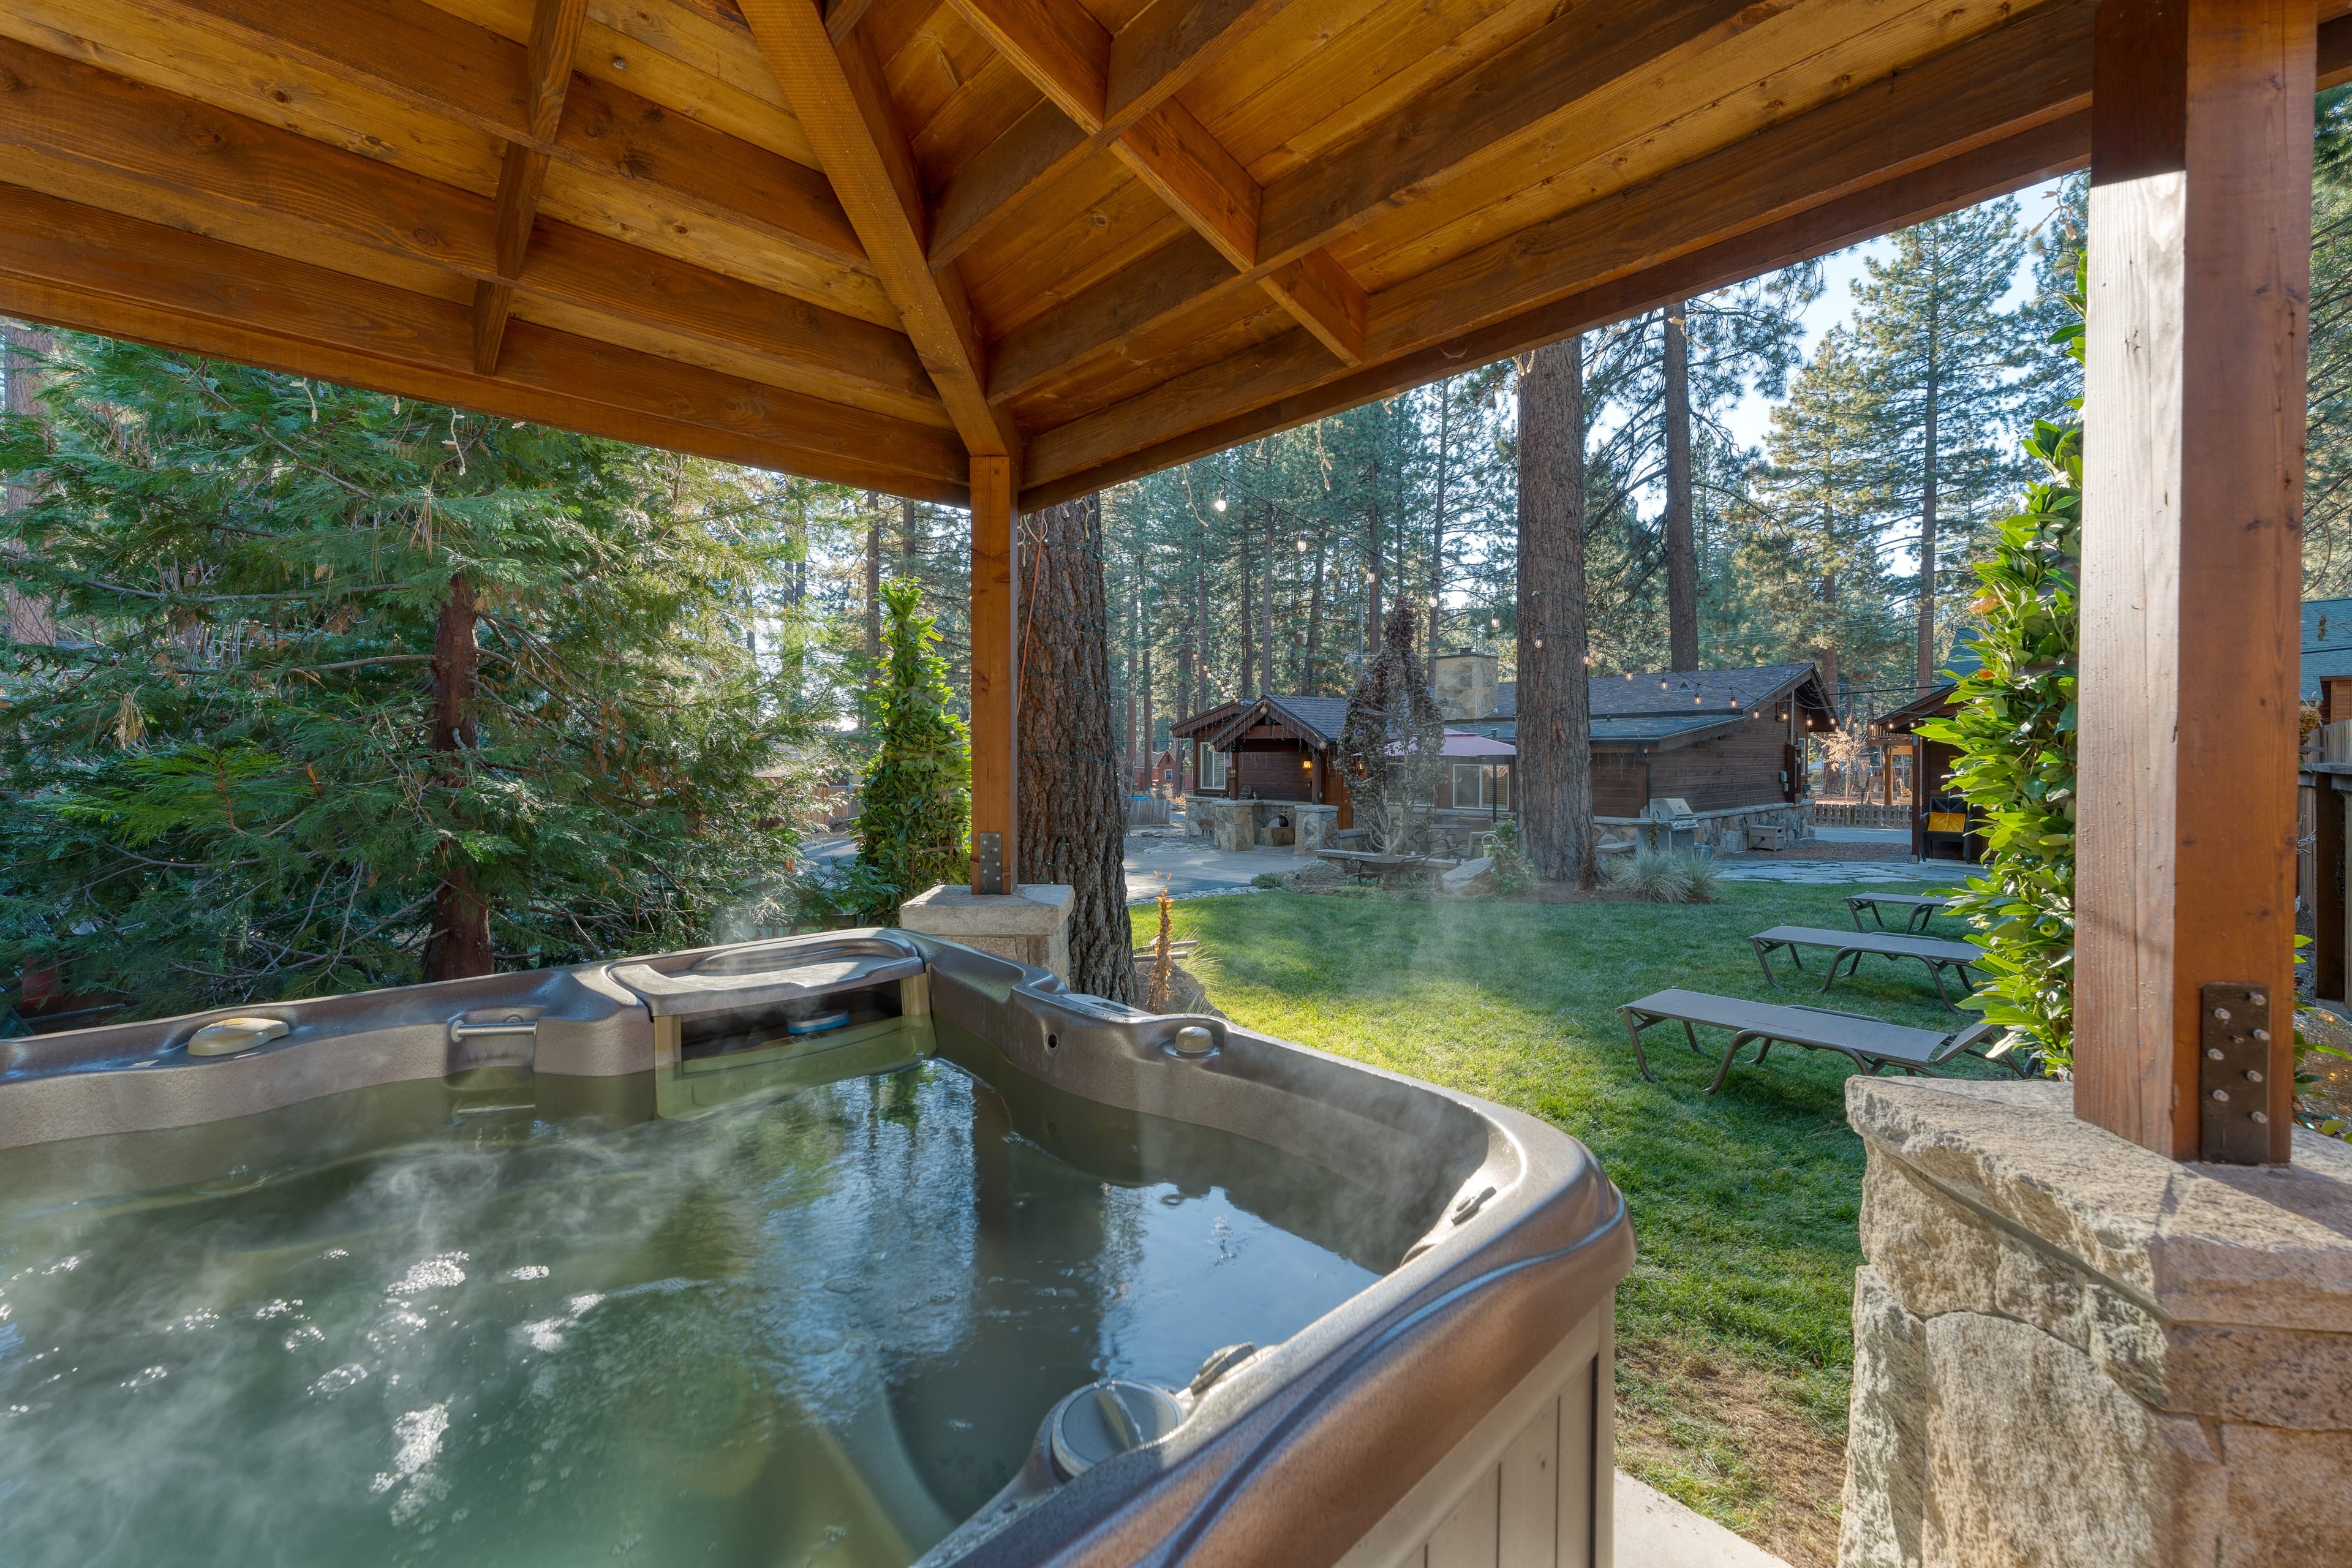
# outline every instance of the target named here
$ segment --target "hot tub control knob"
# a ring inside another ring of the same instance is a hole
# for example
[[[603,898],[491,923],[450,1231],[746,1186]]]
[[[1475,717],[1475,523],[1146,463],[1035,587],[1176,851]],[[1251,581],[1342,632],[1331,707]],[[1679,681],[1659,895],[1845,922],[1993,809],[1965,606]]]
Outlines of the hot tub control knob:
[[[1062,1399],[1046,1419],[1050,1447],[1056,1469],[1068,1479],[1120,1453],[1155,1442],[1174,1430],[1183,1415],[1173,1395],[1155,1385],[1130,1379],[1110,1377],[1081,1388]]]

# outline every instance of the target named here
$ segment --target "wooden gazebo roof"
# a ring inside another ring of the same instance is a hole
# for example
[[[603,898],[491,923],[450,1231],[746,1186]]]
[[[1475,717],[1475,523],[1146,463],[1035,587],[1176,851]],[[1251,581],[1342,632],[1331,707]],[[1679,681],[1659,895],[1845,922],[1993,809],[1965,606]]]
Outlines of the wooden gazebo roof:
[[[2087,159],[2093,5],[2088,0],[10,0],[0,15],[0,311],[914,496],[964,500],[974,458],[1008,457],[1025,507],[1070,496],[1951,208]],[[2322,34],[2323,75],[2352,51],[2341,23]]]

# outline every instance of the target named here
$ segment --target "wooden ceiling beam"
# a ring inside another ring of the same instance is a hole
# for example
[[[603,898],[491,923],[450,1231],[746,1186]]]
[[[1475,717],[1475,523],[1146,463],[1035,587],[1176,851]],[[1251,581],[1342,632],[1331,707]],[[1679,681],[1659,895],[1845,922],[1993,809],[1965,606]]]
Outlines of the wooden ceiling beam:
[[[1100,354],[1120,352],[1136,338],[1219,295],[1239,292],[1364,226],[1385,210],[1419,199],[1527,143],[1594,92],[1716,47],[1787,8],[1783,0],[1588,0],[1496,58],[1403,105],[1349,142],[1268,184],[1261,200],[1257,262],[1236,278],[1203,278],[1194,257],[1166,247],[998,343],[989,394],[1000,402]],[[1138,300],[1153,300],[1155,310],[1137,310]]]
[[[520,321],[512,323],[498,374],[477,374],[465,346],[467,307],[16,187],[0,186],[0,312],[409,396],[906,495],[960,502],[968,482],[963,450],[950,432],[854,409]]]
[[[864,31],[854,29],[836,46],[813,0],[741,0],[745,18],[826,172],[835,192],[971,456],[1018,456],[1018,439],[1009,418],[1001,418],[986,400],[984,360],[959,272],[953,265],[933,271],[926,254],[927,212],[919,172]]]
[[[955,0],[958,13],[1047,98],[978,153],[940,195],[930,254],[935,267],[951,261],[1013,209],[1104,148],[1113,148],[1170,205],[1227,252],[1244,239],[1256,259],[1256,183],[1176,100],[1176,93],[1281,11],[1290,0],[1159,0],[1114,36],[1072,0]],[[1234,222],[1240,211],[1251,214],[1246,230]],[[1207,203],[1196,211],[1184,206],[1191,199]]]
[[[1305,353],[1288,356],[1295,378],[1289,388],[1229,417],[1171,431],[1150,444],[1074,471],[1044,475],[1021,494],[1024,510],[1040,509],[1360,405],[1647,310],[1831,252],[2086,165],[2090,116],[2085,110],[1909,174],[1478,329],[1343,375],[1307,377]],[[1048,432],[1032,441],[1033,462],[1058,461]]]
[[[416,0],[142,0],[158,11],[205,27],[268,56],[278,54],[433,116],[463,123],[503,142],[530,144],[570,167],[658,189],[681,207],[709,220],[743,227],[836,263],[866,269],[864,250],[821,173],[593,78],[575,75],[562,100],[567,110],[543,138],[533,135],[530,47]]]
[[[2095,0],[2054,0],[2016,22],[1627,190],[1517,231],[1381,291],[1368,301],[1365,358],[1381,364],[1769,224],[2084,110],[2090,100],[2089,31]],[[1193,426],[1218,424],[1336,377],[1316,344],[1289,333],[1033,437],[1031,483],[1097,468]]]
[[[1,38],[0,177],[71,198],[79,171],[194,198],[220,215],[223,226],[281,235],[301,231],[453,272],[481,285],[509,279],[523,292],[791,367],[800,375],[923,403],[933,397],[929,379],[906,337],[887,329],[569,226],[548,222],[526,258],[511,219],[520,205],[499,204],[310,139]],[[519,246],[512,258],[499,256],[499,242]]]
[[[1175,96],[1130,80],[1122,110],[1132,116],[1122,125],[1108,119],[1109,80],[1117,52],[1114,37],[1076,0],[951,0],[958,13],[1071,121],[1089,149],[1106,142],[1127,166],[1239,273],[1250,275],[1259,263],[1261,187],[1239,162]],[[1349,299],[1360,317],[1362,290],[1328,252],[1290,258],[1303,262],[1278,284],[1262,275],[1251,279],[1347,365],[1361,359],[1361,334],[1346,331]],[[1138,45],[1138,58],[1150,58],[1150,68],[1129,65],[1131,78],[1153,68],[1156,86],[1181,69],[1180,42],[1192,37],[1196,53],[1226,38],[1227,31],[1255,26],[1277,7],[1269,0],[1265,5],[1231,5],[1163,23]],[[1057,174],[1066,163],[1060,156],[1037,163],[1040,174]],[[1184,33],[1190,18],[1202,28],[1222,23],[1214,35]]]
[[[530,141],[508,142],[504,152],[493,219],[495,279],[477,282],[472,308],[472,341],[475,367],[480,374],[494,374],[513,296],[513,280],[520,276],[547,166],[547,155],[540,149],[556,137],[587,0],[536,0],[527,58],[525,116]]]

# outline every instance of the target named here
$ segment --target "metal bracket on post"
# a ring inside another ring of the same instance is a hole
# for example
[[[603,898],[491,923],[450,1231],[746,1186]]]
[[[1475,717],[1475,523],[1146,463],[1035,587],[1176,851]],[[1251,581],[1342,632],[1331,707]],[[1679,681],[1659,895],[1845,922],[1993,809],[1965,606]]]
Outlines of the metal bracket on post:
[[[1003,862],[1003,835],[999,831],[989,830],[974,833],[974,891],[983,894],[1005,894],[1008,890]]]
[[[2269,1159],[2270,1138],[2267,1113],[2272,1011],[2267,986],[2212,982],[2200,987],[2200,1159],[2215,1163],[2262,1164]]]

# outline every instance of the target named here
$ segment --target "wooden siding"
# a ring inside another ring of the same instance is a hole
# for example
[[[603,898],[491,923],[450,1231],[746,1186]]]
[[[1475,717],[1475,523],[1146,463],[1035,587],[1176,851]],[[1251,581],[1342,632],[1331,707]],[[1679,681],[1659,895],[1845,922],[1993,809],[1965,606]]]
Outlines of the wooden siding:
[[[1313,795],[1312,770],[1303,764],[1309,760],[1308,753],[1295,742],[1248,742],[1235,755],[1240,794],[1267,800],[1309,801]]]
[[[1732,733],[1694,744],[1654,752],[1649,757],[1652,795],[1656,798],[1680,797],[1695,811],[1712,811],[1786,800],[1790,793],[1783,775],[1789,762],[1787,725],[1768,720],[1750,722]]]

